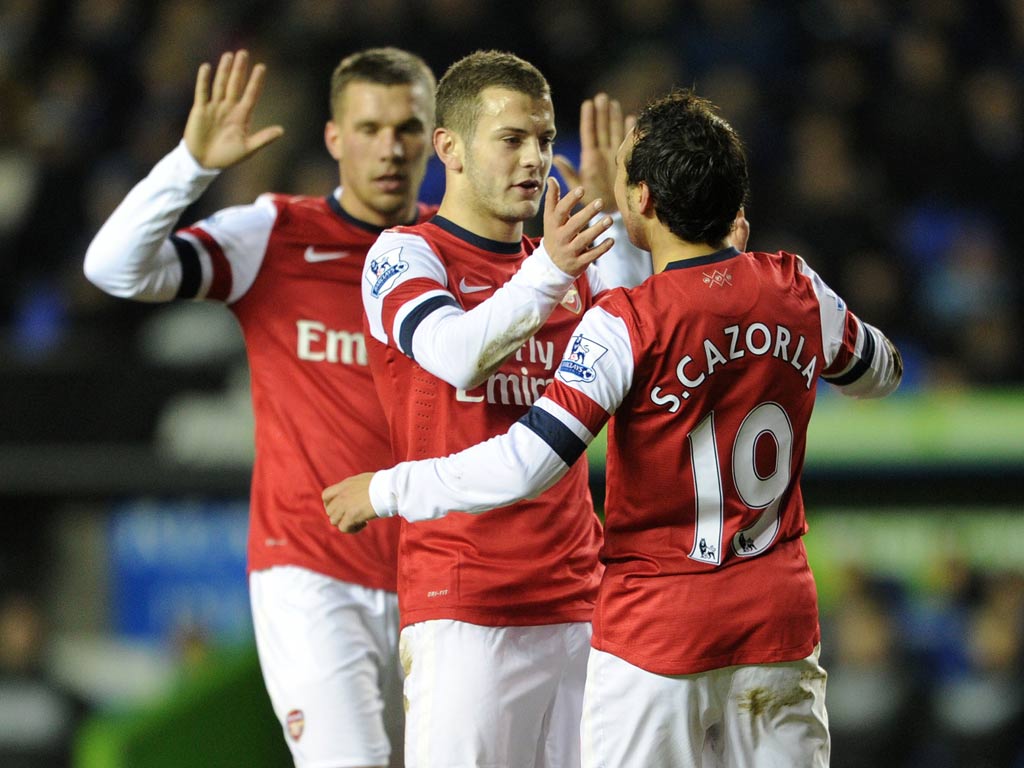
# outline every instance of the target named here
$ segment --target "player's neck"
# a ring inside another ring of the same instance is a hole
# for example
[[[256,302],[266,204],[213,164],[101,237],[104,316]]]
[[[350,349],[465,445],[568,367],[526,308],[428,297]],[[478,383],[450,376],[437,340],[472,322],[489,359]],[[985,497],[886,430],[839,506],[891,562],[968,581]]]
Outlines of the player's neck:
[[[453,202],[447,194],[442,200],[438,210],[438,214],[464,229],[483,238],[500,242],[515,243],[521,241],[523,233],[523,222],[509,221],[499,219],[468,206]]]
[[[670,263],[696,258],[717,252],[720,248],[715,248],[703,243],[693,243],[682,240],[668,233],[667,237],[658,238],[651,244],[652,264],[654,273],[659,273],[665,270]]]
[[[347,196],[342,192],[339,203],[343,211],[352,218],[365,224],[383,229],[412,223],[416,220],[417,208],[415,200],[407,207],[397,211],[384,213],[366,205],[353,195]]]

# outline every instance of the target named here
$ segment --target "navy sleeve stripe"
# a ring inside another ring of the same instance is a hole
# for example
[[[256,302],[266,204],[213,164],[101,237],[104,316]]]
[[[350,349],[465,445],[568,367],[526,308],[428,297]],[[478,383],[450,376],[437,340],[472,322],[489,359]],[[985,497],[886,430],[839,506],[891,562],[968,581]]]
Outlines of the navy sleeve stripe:
[[[176,235],[171,235],[170,240],[176,249],[182,268],[181,282],[176,295],[177,299],[191,299],[197,296],[200,288],[202,273],[198,254],[193,245],[186,240]]]
[[[434,311],[445,306],[459,306],[452,296],[432,296],[417,307],[406,317],[401,326],[398,342],[400,350],[415,361],[412,349],[412,341],[415,331],[424,318]]]
[[[842,386],[850,384],[858,380],[871,366],[875,352],[875,345],[874,338],[870,330],[866,325],[862,325],[862,329],[865,335],[863,350],[859,360],[845,373],[835,377],[823,377],[831,384],[837,386]]]
[[[518,421],[539,436],[568,466],[572,466],[586,449],[586,443],[555,417],[543,409],[534,406]]]

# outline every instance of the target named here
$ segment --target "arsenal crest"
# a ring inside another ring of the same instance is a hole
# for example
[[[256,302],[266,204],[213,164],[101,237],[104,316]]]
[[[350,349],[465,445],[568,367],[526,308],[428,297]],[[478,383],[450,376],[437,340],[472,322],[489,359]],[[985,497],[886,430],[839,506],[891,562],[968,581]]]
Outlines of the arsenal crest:
[[[294,741],[298,741],[300,739],[304,729],[304,714],[302,710],[298,709],[293,709],[288,714],[286,720],[287,729],[289,734]]]

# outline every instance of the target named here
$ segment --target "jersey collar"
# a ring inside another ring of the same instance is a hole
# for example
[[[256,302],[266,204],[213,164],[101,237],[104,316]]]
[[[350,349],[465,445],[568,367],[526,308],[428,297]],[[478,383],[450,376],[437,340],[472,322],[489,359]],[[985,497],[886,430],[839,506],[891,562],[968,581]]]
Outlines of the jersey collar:
[[[509,255],[519,255],[522,250],[522,242],[511,243],[489,239],[473,233],[457,225],[445,217],[436,215],[431,218],[430,222],[452,235],[467,242],[475,247],[495,253]]]
[[[364,230],[375,234],[379,234],[389,227],[381,227],[364,221],[353,216],[344,210],[337,197],[337,192],[326,196],[327,203],[333,212],[347,222],[355,226]],[[416,224],[419,216],[419,208],[418,205],[411,221],[406,223],[410,226]]]
[[[741,254],[735,247],[730,246],[713,253],[689,259],[681,259],[671,262],[665,267],[665,271],[703,266],[710,264],[728,260]]]

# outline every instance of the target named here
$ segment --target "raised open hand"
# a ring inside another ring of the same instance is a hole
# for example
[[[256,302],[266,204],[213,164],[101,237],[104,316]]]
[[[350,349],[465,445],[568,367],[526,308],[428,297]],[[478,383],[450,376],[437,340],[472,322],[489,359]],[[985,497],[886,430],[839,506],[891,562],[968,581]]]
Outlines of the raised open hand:
[[[580,166],[577,170],[568,158],[557,154],[552,161],[571,189],[581,185],[587,193],[581,202],[588,203],[599,198],[607,202],[606,212],[616,211],[614,195],[615,159],[619,147],[635,120],[632,116],[624,118],[620,103],[606,94],[600,93],[591,99],[586,100],[581,104],[579,133],[581,145]]]
[[[194,100],[184,132],[185,143],[191,154],[203,167],[211,169],[228,167],[242,160],[283,135],[283,127],[275,124],[250,134],[250,121],[263,86],[266,70],[264,64],[256,64],[249,74],[249,56],[246,50],[222,53],[210,89],[211,64],[203,63],[199,68],[196,81]]]

